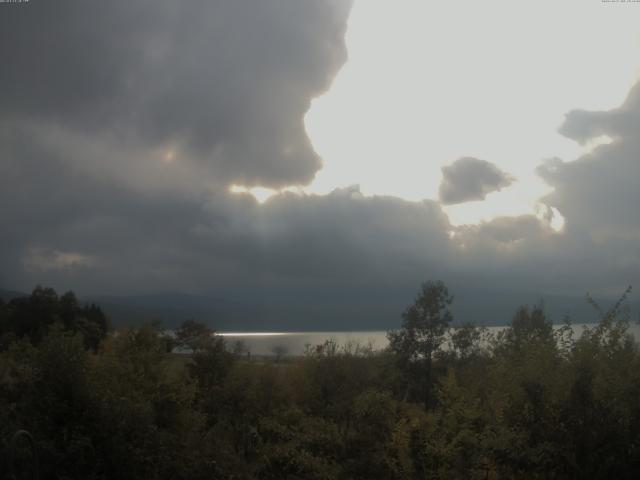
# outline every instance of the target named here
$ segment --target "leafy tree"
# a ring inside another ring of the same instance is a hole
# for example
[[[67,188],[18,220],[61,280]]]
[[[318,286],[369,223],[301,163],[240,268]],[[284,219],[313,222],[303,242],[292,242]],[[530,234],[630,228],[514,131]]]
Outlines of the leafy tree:
[[[429,281],[422,284],[421,289],[413,305],[409,306],[402,315],[403,321],[401,330],[388,332],[389,348],[398,355],[405,369],[409,369],[412,363],[419,363],[423,365],[423,373],[425,381],[425,394],[424,399],[425,407],[429,408],[431,401],[431,391],[433,380],[433,362],[434,356],[444,342],[449,328],[453,318],[449,308],[453,299],[444,283],[440,281]]]
[[[202,391],[205,392],[213,388],[220,387],[228,374],[235,360],[235,356],[230,352],[227,351],[225,342],[223,337],[214,335],[205,338],[201,338],[196,351],[192,355],[190,364],[188,364],[188,368],[191,374],[197,381]]]
[[[353,418],[350,433],[346,441],[345,464],[349,472],[348,478],[379,479],[400,479],[409,478],[412,471],[406,439],[405,423],[408,419],[406,410],[386,392],[379,389],[366,387],[352,400],[353,410]]]
[[[196,352],[210,345],[210,337],[214,335],[214,331],[204,323],[191,319],[188,320],[185,320],[175,332],[175,343],[179,348],[186,349],[192,352]]]
[[[86,347],[96,351],[100,343],[107,335],[109,328],[109,323],[108,319],[100,307],[92,303],[79,309],[76,324],[74,329],[82,333],[84,338],[84,342]]]
[[[275,356],[275,363],[280,363],[281,359],[286,356],[289,352],[289,348],[286,345],[282,344],[278,344],[280,345],[275,345],[271,350],[271,351]]]
[[[519,307],[512,320],[510,327],[507,331],[507,339],[517,348],[532,342],[540,342],[555,343],[553,331],[553,324],[547,317],[544,310],[544,306],[542,304],[531,307],[525,306]]]
[[[107,339],[99,354],[92,358],[90,376],[91,390],[96,400],[96,415],[99,427],[94,433],[96,449],[104,461],[104,473],[106,478],[197,478],[193,471],[198,465],[192,457],[201,452],[203,417],[194,407],[196,391],[196,386],[187,373],[181,358],[167,353],[164,337],[152,325],[147,324],[138,329],[122,329],[116,335]],[[204,455],[199,461],[203,466],[211,458]]]
[[[452,350],[460,360],[466,360],[479,354],[483,348],[483,342],[486,342],[488,335],[487,327],[481,327],[468,323],[454,329],[450,337],[451,345]]]
[[[39,343],[53,324],[60,320],[59,313],[59,301],[58,296],[54,289],[36,286],[30,296],[15,298],[9,301],[7,308],[8,312],[7,324],[9,329],[19,338],[27,337],[35,344]]]
[[[483,450],[484,446],[483,441],[487,435],[484,415],[486,410],[482,406],[481,401],[476,392],[462,387],[456,377],[454,370],[450,369],[447,375],[441,382],[438,393],[440,407],[436,410],[431,418],[431,424],[426,436],[424,455],[423,461],[438,478],[452,478],[483,479],[487,477],[488,463]]]

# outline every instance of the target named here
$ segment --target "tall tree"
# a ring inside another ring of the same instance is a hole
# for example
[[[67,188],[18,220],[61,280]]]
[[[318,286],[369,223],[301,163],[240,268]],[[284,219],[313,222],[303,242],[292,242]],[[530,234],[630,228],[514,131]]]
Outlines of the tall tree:
[[[431,400],[431,391],[433,380],[433,361],[434,355],[442,345],[453,318],[449,308],[453,299],[444,283],[440,281],[428,281],[423,283],[414,303],[405,310],[402,316],[403,322],[400,330],[387,332],[390,348],[399,358],[407,368],[417,363],[423,364],[423,368],[425,383],[425,407],[429,407]]]
[[[211,338],[214,334],[214,330],[209,327],[205,324],[192,319],[184,321],[175,332],[175,344],[180,348],[189,350],[194,353],[208,346],[210,342]]]

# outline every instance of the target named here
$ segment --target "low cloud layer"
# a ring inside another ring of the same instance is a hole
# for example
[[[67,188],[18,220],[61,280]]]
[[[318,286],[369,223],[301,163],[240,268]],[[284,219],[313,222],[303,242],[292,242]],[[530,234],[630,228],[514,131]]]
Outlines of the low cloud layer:
[[[439,197],[441,202],[446,205],[450,205],[472,201],[484,200],[488,194],[509,186],[515,179],[490,162],[470,157],[465,157],[457,160],[452,164],[442,168],[443,179],[439,191]]]
[[[91,267],[95,265],[94,259],[82,254],[74,252],[65,252],[54,250],[50,250],[39,248],[34,248],[29,250],[23,258],[23,265],[27,271],[35,271],[62,270],[79,268],[84,267]]]

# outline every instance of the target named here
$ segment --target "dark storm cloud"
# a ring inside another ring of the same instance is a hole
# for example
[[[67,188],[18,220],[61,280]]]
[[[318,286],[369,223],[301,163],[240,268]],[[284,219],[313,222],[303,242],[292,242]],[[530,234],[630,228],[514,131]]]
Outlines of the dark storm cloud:
[[[457,159],[453,164],[442,168],[443,179],[439,191],[439,197],[442,203],[446,205],[462,203],[471,201],[484,200],[487,194],[509,186],[515,180],[510,175],[504,172],[490,162],[470,157]]]
[[[236,227],[235,236],[240,235],[254,242],[242,256],[256,263],[265,271],[290,280],[319,280],[342,283],[379,281],[385,275],[389,281],[421,270],[442,269],[442,257],[449,249],[447,233],[448,220],[435,202],[412,203],[392,197],[363,197],[357,187],[336,190],[327,196],[286,194],[276,197],[242,217],[246,223]],[[200,225],[195,233],[208,241],[215,242],[219,235],[218,225],[214,224],[212,229],[207,225]]]
[[[310,182],[321,163],[311,146],[302,122],[312,97],[325,90],[346,57],[343,38],[350,1],[334,0],[203,1],[135,0],[106,2],[97,0],[32,1],[27,5],[3,5],[0,14],[0,91],[2,95],[2,117],[7,121],[36,121],[79,133],[112,137],[117,141],[149,148],[172,148],[177,156],[198,162],[214,181],[273,186]]]
[[[603,135],[610,136],[611,143],[598,146],[592,152],[573,162],[564,162],[558,159],[549,161],[538,169],[539,174],[554,188],[554,192],[544,199],[545,203],[555,207],[567,217],[567,227],[572,230],[579,231],[597,240],[608,238],[640,238],[640,216],[636,210],[640,202],[640,190],[637,185],[640,173],[640,83],[633,88],[622,107],[605,112],[592,112],[578,111],[570,112],[560,132],[583,143]]]
[[[0,258],[2,265],[0,284],[11,284],[24,276],[54,284],[62,277],[89,286],[98,281],[113,261],[126,258],[129,263],[129,271],[149,269],[144,259],[152,255],[155,261],[163,263],[164,240],[195,222],[199,211],[196,192],[191,192],[189,196],[175,190],[158,186],[144,189],[98,169],[88,169],[82,159],[93,165],[88,151],[79,149],[74,157],[70,151],[57,148],[51,143],[6,127],[0,135],[0,176],[2,184],[0,191],[0,236],[3,240]],[[69,268],[57,273],[55,258],[75,258],[86,258],[87,262],[75,262],[75,266],[92,267],[79,269]],[[132,280],[126,280],[129,286],[136,285]],[[37,270],[40,261],[43,273]]]
[[[260,205],[249,195],[231,195],[226,188],[230,182],[276,186],[309,181],[320,165],[303,128],[303,116],[312,98],[326,88],[345,57],[343,35],[350,3],[336,0],[184,1],[32,1],[23,5],[0,4],[0,188],[0,287],[29,289],[37,282],[87,293],[215,292],[232,290],[240,295],[307,291],[302,312],[326,301],[347,303],[354,290],[379,292],[379,299],[364,298],[353,314],[365,318],[386,299],[385,292],[401,290],[410,296],[420,280],[439,277],[451,283],[542,292],[566,288],[577,294],[640,281],[636,177],[639,157],[637,88],[624,106],[611,112],[573,112],[562,131],[579,142],[603,132],[615,141],[572,163],[549,163],[539,171],[555,190],[544,202],[566,216],[567,228],[562,234],[552,230],[547,221],[531,216],[501,218],[475,226],[452,227],[437,201],[410,202],[390,197],[363,197],[357,187],[339,189],[326,196],[281,194]],[[443,203],[477,200],[513,180],[487,161],[463,159],[444,169]]]

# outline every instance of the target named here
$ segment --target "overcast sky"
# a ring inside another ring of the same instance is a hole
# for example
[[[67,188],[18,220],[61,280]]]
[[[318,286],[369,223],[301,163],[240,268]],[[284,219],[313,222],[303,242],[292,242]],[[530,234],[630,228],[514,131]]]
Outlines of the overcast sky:
[[[348,0],[60,0],[0,4],[0,288],[30,290],[37,282],[83,293],[133,294],[170,291],[208,294],[231,289],[261,290],[295,288],[347,293],[352,289],[416,288],[421,280],[442,279],[450,284],[543,293],[621,293],[629,283],[640,287],[640,85],[640,4],[602,3],[598,0],[472,1],[441,2],[356,0],[353,6]]]

